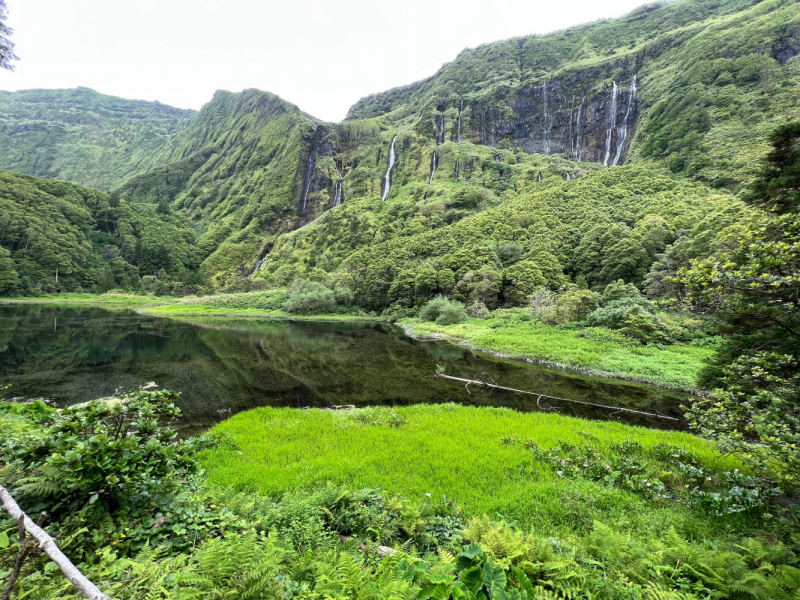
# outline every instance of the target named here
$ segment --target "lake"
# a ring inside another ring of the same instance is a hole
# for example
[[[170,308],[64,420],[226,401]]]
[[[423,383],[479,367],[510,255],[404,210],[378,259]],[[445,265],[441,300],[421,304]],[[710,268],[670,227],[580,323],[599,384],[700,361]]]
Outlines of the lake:
[[[443,341],[420,341],[409,338],[397,327],[375,322],[331,322],[212,318],[179,319],[141,315],[129,308],[57,304],[8,304],[0,306],[0,383],[13,384],[7,397],[48,398],[62,406],[131,391],[150,382],[181,393],[180,405],[184,415],[179,427],[183,436],[198,432],[237,412],[260,406],[316,407],[386,405],[450,402],[474,405],[505,407],[522,411],[545,410],[587,418],[613,420],[650,427],[686,429],[685,421],[677,422],[560,401],[538,401],[535,397],[495,390],[465,389],[463,384],[432,377],[438,364],[455,377],[490,379],[500,385],[578,401],[623,407],[681,418],[684,394],[632,382],[594,377],[494,357]]]

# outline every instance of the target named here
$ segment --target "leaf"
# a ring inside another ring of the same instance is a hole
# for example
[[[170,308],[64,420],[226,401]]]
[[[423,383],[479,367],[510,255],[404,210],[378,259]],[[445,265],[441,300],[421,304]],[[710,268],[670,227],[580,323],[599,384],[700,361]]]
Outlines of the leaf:
[[[8,548],[10,543],[9,540],[8,534],[5,532],[1,532],[0,535],[0,549],[4,549]]]
[[[432,596],[432,600],[448,600],[450,597],[450,590],[448,584],[441,583],[436,586],[433,592]]]
[[[90,505],[94,504],[97,500],[99,496],[99,494],[97,493],[95,493],[90,497],[89,502]]]
[[[463,547],[459,555],[472,559],[481,556],[483,553],[481,546],[475,543]]]
[[[493,599],[498,589],[505,588],[507,580],[504,570],[500,567],[488,561],[484,566],[484,586],[486,587],[489,597]]]
[[[534,589],[527,575],[523,570],[518,567],[513,567],[513,573],[521,589],[531,598],[535,598],[536,596]]]
[[[482,569],[478,566],[476,566],[466,569],[460,572],[458,578],[473,594],[476,594],[483,584],[484,576]]]

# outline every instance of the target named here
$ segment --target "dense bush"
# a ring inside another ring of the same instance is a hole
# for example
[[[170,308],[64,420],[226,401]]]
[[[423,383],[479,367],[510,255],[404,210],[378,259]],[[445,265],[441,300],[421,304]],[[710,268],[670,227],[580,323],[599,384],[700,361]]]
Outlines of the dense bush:
[[[293,285],[289,292],[287,300],[283,307],[286,312],[302,314],[327,313],[331,312],[335,309],[336,303],[336,298],[333,291],[320,283],[304,280]]]
[[[440,325],[451,325],[463,322],[469,318],[469,314],[461,303],[449,300],[442,296],[438,296],[425,304],[419,311],[419,317],[425,321],[434,321]]]

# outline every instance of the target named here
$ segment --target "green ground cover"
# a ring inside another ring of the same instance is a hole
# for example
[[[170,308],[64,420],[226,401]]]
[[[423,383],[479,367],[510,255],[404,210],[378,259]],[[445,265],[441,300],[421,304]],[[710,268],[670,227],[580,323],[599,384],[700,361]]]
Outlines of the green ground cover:
[[[467,342],[477,348],[519,358],[538,360],[583,369],[598,374],[629,378],[687,389],[695,389],[695,379],[705,360],[713,355],[714,349],[687,345],[643,345],[612,336],[607,339],[592,339],[578,329],[569,329],[537,323],[533,321],[511,323],[502,317],[486,319],[470,319],[464,323],[448,326],[412,319],[401,320],[416,336],[439,334]]]
[[[542,449],[551,449],[562,443],[588,442],[596,449],[618,455],[618,445],[636,441],[648,449],[666,443],[694,453],[710,469],[734,468],[734,461],[716,458],[709,445],[691,434],[651,430],[604,422],[594,422],[541,413],[519,413],[505,409],[477,408],[449,404],[337,411],[261,408],[235,416],[215,427],[210,435],[229,435],[232,443],[208,450],[200,456],[212,486],[276,497],[295,490],[312,490],[330,484],[352,489],[375,488],[413,500],[448,498],[455,501],[467,515],[500,515],[544,534],[559,535],[590,529],[596,519],[627,530],[653,533],[673,525],[686,535],[710,535],[728,529],[736,519],[710,520],[680,504],[661,505],[603,482],[565,479],[532,452],[525,440],[531,440]]]
[[[67,303],[108,304],[165,305],[178,301],[171,297],[136,294],[130,293],[113,292],[102,294],[76,293],[63,293],[37,297],[13,298],[3,299],[4,302],[35,303]]]

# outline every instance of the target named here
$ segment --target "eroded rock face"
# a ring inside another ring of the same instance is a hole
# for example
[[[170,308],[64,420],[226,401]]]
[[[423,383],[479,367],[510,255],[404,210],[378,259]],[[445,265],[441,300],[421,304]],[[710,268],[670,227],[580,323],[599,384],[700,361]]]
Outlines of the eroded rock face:
[[[593,86],[593,80],[603,79],[605,72],[586,72],[574,75],[568,81],[560,78],[549,79],[538,85],[520,89],[501,101],[466,104],[461,113],[461,139],[484,145],[495,146],[504,140],[528,153],[565,154],[570,160],[601,163],[608,166],[624,164],[637,122],[639,83],[636,79],[636,73],[632,64],[623,74],[622,81],[612,81],[611,85]],[[456,142],[458,136],[458,119],[450,119],[451,139]],[[461,103],[459,99],[456,103],[460,109]]]

